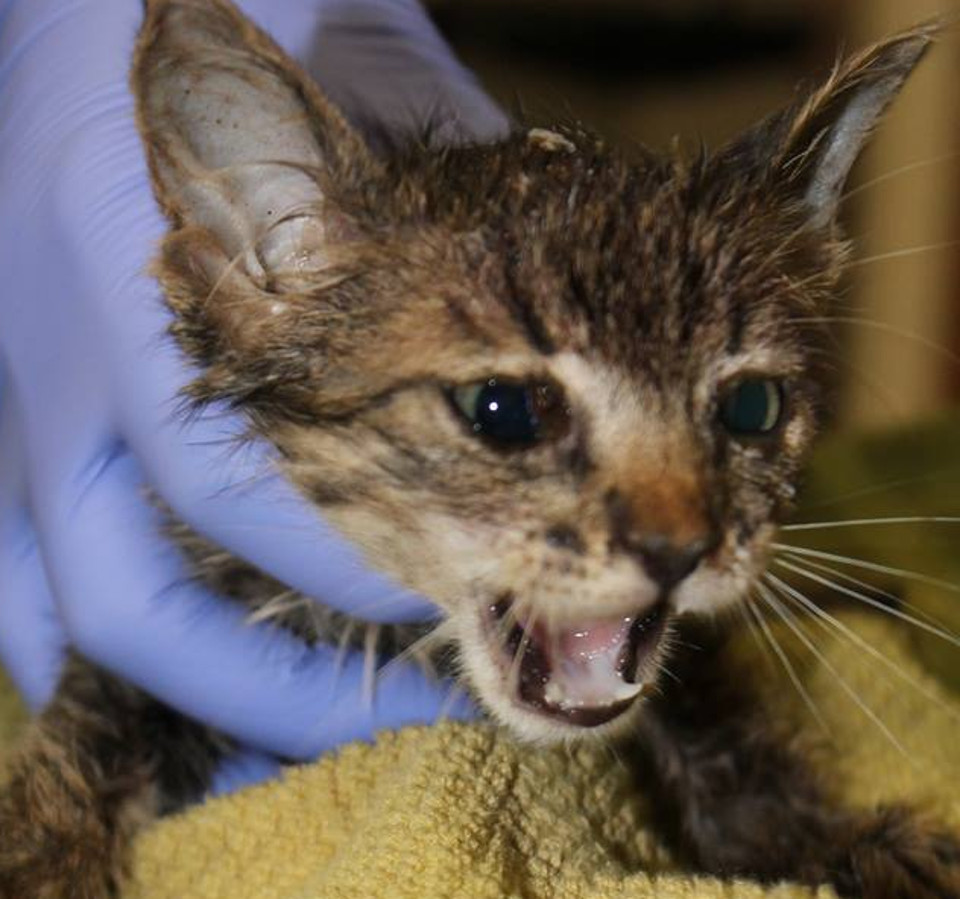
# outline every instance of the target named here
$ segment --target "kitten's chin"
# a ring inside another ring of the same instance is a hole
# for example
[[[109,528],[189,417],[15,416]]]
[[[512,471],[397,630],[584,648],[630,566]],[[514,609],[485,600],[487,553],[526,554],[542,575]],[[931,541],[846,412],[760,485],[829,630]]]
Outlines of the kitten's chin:
[[[522,738],[541,742],[605,736],[628,725],[641,704],[639,700],[652,689],[667,631],[669,612],[666,601],[660,601],[637,614],[554,623],[549,627],[532,616],[526,617],[512,609],[508,598],[487,607],[468,624],[462,638],[463,658],[480,697],[496,716]]]

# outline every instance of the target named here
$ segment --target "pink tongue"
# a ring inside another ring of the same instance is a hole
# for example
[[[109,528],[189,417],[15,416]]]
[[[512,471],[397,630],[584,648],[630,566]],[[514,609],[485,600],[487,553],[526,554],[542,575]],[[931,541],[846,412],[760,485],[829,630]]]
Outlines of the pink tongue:
[[[557,629],[540,644],[550,662],[550,674],[544,688],[544,697],[548,703],[563,708],[582,708],[606,706],[616,702],[633,699],[642,689],[640,685],[626,682],[620,670],[620,665],[634,617],[625,617],[583,622],[575,626]]]
[[[576,662],[587,662],[617,649],[624,643],[633,620],[630,616],[622,619],[606,620],[582,623],[573,628],[557,631],[554,636],[555,645],[560,657]]]

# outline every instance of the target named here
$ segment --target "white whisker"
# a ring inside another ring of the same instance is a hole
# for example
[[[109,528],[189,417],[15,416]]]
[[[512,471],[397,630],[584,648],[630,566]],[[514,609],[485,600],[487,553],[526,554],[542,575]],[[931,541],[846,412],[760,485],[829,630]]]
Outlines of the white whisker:
[[[836,562],[850,567],[862,569],[888,575],[892,577],[915,581],[956,593],[960,593],[960,585],[915,571],[856,558],[789,544],[773,543],[772,546],[781,554],[818,558]]]
[[[848,268],[855,268],[882,261],[901,258],[922,253],[954,248],[960,245],[960,241],[953,239],[923,245],[913,246],[885,252],[853,260],[848,263]]]
[[[832,732],[785,651],[776,638],[760,610],[748,601],[745,608],[751,612],[770,646],[778,657],[794,687],[817,722],[827,735],[832,738]],[[757,585],[760,590],[766,589],[761,585]]]
[[[358,620],[350,618],[348,619],[344,628],[340,635],[338,642],[337,651],[334,660],[334,673],[335,683],[339,680],[349,650],[350,642],[354,632],[359,624]]]
[[[311,601],[295,590],[286,590],[271,598],[250,613],[246,619],[246,623],[250,625],[261,623],[277,617],[295,608],[305,605]]]
[[[956,160],[959,154],[955,152],[951,152],[938,155],[930,158],[909,163],[879,175],[845,192],[840,198],[841,203],[845,202],[851,198],[877,185],[907,173],[946,162]]]
[[[525,623],[521,625],[522,633],[520,641],[509,666],[507,677],[507,682],[511,695],[519,690],[520,672],[523,659],[531,639],[530,635],[536,624],[540,613],[535,607],[531,613],[530,617]],[[506,637],[508,641],[512,626],[507,629]],[[519,619],[514,616],[514,624],[520,625]]]
[[[919,475],[891,480],[837,495],[827,500],[820,500],[812,506],[807,503],[807,508],[822,508],[849,502],[854,499],[883,493],[900,487],[927,482],[948,483],[957,483],[957,468],[951,468],[929,472]],[[948,478],[949,475],[955,475],[952,479]]]
[[[960,524],[960,517],[952,516],[893,516],[891,517],[867,518],[790,524],[780,527],[784,531],[798,531],[827,529],[860,526],[871,526],[934,523]]]
[[[437,671],[430,662],[430,653],[435,649],[445,643],[452,642],[454,633],[454,623],[449,619],[444,619],[428,632],[418,638],[394,656],[383,666],[377,671],[377,679],[381,680],[385,677],[395,668],[415,658],[417,664],[435,676]]]
[[[831,634],[830,627],[835,629],[862,650],[882,664],[924,696],[950,715],[955,720],[960,721],[960,713],[938,696],[867,642],[862,636],[785,582],[774,575],[769,574],[771,582],[779,584],[784,591],[786,598],[791,599],[801,607],[814,615],[826,632]]]
[[[658,661],[655,666],[658,675],[661,675],[670,678],[675,683],[682,686],[682,681],[680,677],[667,666],[665,662],[661,661]]]
[[[779,667],[776,657],[769,644],[762,639],[762,634],[752,616],[756,614],[756,608],[752,605],[751,597],[747,596],[742,602],[735,603],[735,607],[740,614],[741,619],[770,668],[772,673],[779,675]]]
[[[912,764],[912,760],[902,744],[883,722],[876,713],[856,692],[820,650],[816,646],[804,629],[800,626],[792,612],[788,609],[763,584],[758,584],[766,601],[819,661],[834,677],[839,685],[857,706],[878,728],[898,751]]]
[[[363,701],[367,707],[372,707],[375,698],[377,653],[380,634],[380,625],[371,623],[366,625],[363,650],[364,654],[363,664],[362,691]]]
[[[932,625],[940,627],[946,632],[951,632],[950,628],[921,608],[906,601],[900,596],[831,566],[825,565],[806,557],[798,557],[790,556],[791,560],[798,564],[802,561],[803,566],[832,576],[866,590],[888,601],[894,605],[909,609],[919,617],[924,619]]]
[[[813,572],[805,570],[778,557],[773,563],[792,571],[831,589],[855,599],[894,617],[904,621],[945,641],[960,648],[960,637],[908,614],[897,608],[891,607],[887,604],[857,591],[831,581]]]
[[[945,346],[929,339],[920,334],[898,328],[886,322],[855,316],[804,316],[791,319],[793,323],[828,324],[832,323],[860,325],[909,340],[934,351],[939,355],[956,364],[960,364],[960,357]]]
[[[936,636],[960,648],[960,637],[908,614],[899,609],[852,589],[836,583],[813,572],[799,567],[781,558],[776,558],[773,563],[801,575],[820,584],[864,603]]]

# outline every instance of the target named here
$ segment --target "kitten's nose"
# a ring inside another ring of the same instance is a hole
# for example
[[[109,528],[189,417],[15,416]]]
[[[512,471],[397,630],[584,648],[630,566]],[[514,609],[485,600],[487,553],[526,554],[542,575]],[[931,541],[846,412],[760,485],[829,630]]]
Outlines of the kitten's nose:
[[[703,557],[716,547],[716,540],[709,538],[701,538],[688,543],[677,544],[661,534],[649,534],[640,537],[628,548],[641,558],[646,574],[660,586],[662,590],[667,591],[684,579],[695,569]]]
[[[705,556],[714,550],[719,542],[718,530],[711,525],[709,516],[698,503],[678,507],[675,502],[672,509],[676,514],[666,514],[671,507],[665,502],[630,503],[623,495],[614,493],[609,499],[613,543],[640,560],[646,574],[666,592],[690,574]]]

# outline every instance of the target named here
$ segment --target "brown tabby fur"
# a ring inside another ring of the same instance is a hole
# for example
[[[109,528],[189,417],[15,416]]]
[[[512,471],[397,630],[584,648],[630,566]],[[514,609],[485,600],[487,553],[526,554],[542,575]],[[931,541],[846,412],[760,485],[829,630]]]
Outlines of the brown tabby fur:
[[[200,371],[190,398],[233,403],[281,453],[283,471],[376,565],[437,602],[448,618],[458,673],[491,713],[524,739],[588,738],[591,729],[544,717],[513,701],[480,631],[487,608],[509,596],[519,614],[539,614],[552,629],[667,605],[668,631],[693,627],[686,619],[738,603],[763,568],[776,525],[788,511],[823,400],[818,333],[805,323],[830,301],[847,254],[833,218],[843,178],[868,131],[927,47],[927,30],[899,36],[839,65],[822,88],[713,156],[662,159],[642,151],[627,155],[578,130],[519,132],[495,145],[437,149],[413,142],[376,157],[291,61],[223,0],[150,0],[132,79],[157,196],[172,225],[156,268],[174,316],[173,336]],[[687,664],[674,647],[671,665],[680,677],[596,732],[620,734],[636,767],[639,788],[657,799],[662,832],[693,871],[832,884],[842,895],[882,899],[946,899],[960,896],[960,843],[901,808],[856,813],[838,808],[797,751],[778,738],[722,668],[720,648]],[[32,730],[0,798],[0,899],[103,899],[121,894],[130,837],[150,819],[201,797],[231,743],[79,658],[72,658],[56,697]],[[476,439],[450,400],[450,390],[494,377],[550,383],[565,397],[567,416],[555,436],[519,453]],[[744,374],[778,379],[789,386],[785,425],[767,440],[734,441],[718,427],[717,395]],[[253,609],[266,606],[283,587],[173,522],[173,532],[207,584]],[[339,639],[350,621],[308,603],[272,617],[308,642]],[[652,536],[672,547],[704,546],[696,568],[666,591],[643,548]],[[278,115],[269,134],[288,135],[285,153],[233,171],[228,161],[250,163],[242,126],[275,103]],[[242,178],[266,171],[299,198],[266,210]],[[202,101],[208,77],[224,77],[228,100],[212,119]],[[396,654],[421,634],[397,629],[385,650]],[[651,679],[670,642],[662,639],[640,676]],[[295,233],[295,253],[277,237]],[[226,146],[228,163],[212,163]]]

